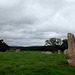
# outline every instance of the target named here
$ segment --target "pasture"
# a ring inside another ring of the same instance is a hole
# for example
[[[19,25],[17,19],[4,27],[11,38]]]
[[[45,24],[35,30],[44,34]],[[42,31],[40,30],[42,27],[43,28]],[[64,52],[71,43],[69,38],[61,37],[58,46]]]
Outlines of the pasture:
[[[22,51],[18,53],[17,53],[14,51],[7,51],[5,52],[0,52],[0,75],[75,75],[75,67],[69,66],[66,59],[64,54],[63,53],[61,54],[57,54],[57,52],[56,52],[51,55],[41,54],[42,51],[26,51],[30,53],[26,54],[24,54],[24,51]]]

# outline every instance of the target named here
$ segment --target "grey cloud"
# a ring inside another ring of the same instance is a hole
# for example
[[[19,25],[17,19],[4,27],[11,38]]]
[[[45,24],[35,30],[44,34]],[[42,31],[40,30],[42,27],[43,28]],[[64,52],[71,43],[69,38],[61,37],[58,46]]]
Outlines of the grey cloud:
[[[75,25],[75,1],[73,0],[12,0],[14,1],[6,0],[0,0],[0,38],[2,38],[10,45],[20,45],[24,46],[37,45],[44,45],[46,39],[48,39],[54,37],[63,38],[61,39],[66,38],[67,38],[67,33],[70,32],[74,33],[75,35],[75,29],[74,31]]]
[[[11,2],[7,0],[9,3],[3,3],[5,4],[3,7],[6,5],[7,7],[7,4],[9,5],[9,9],[8,7],[4,8],[1,9],[0,7],[1,10],[0,15],[1,13],[0,17],[2,17],[1,20],[2,23],[32,23],[33,21],[45,18],[47,15],[48,17],[48,13],[50,16],[55,12],[56,6],[58,9],[58,4],[61,4],[59,6],[60,8],[62,4],[63,5],[61,1],[63,0],[57,1],[59,0],[52,0],[54,1],[50,0],[51,1],[47,0],[48,1],[42,0],[44,1],[40,0],[42,1],[36,0],[38,1],[33,0],[29,1],[31,0],[26,1],[28,0],[23,1],[25,0],[20,1],[22,0],[17,1],[19,0],[15,1],[12,1],[14,2],[10,5],[12,6],[10,6],[9,2],[10,4]],[[46,8],[49,6],[50,6],[50,8]],[[43,5],[44,4],[46,5]]]

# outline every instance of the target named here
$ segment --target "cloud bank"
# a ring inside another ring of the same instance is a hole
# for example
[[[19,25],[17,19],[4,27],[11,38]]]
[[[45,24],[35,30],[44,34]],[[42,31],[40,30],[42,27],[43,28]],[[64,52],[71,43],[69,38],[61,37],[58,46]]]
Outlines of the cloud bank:
[[[75,0],[11,0],[13,1],[7,0],[0,0],[0,39],[4,39],[5,41],[8,45],[25,46],[42,45],[46,44],[45,43],[45,39],[46,40],[52,37],[62,38],[66,38],[67,37],[67,33],[70,32],[75,34],[75,8],[74,10],[75,6]]]

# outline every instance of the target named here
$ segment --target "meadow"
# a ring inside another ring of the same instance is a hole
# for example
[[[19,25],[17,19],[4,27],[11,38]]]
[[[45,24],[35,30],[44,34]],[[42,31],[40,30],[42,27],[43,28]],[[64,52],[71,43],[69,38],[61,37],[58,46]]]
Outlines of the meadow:
[[[57,52],[55,52],[51,55],[49,55],[41,54],[42,51],[26,51],[30,53],[26,54],[24,54],[24,51],[22,51],[18,53],[16,53],[16,52],[12,50],[13,51],[0,52],[0,75],[75,75],[75,67],[69,66],[66,59],[64,54],[63,53],[61,54],[57,54]]]

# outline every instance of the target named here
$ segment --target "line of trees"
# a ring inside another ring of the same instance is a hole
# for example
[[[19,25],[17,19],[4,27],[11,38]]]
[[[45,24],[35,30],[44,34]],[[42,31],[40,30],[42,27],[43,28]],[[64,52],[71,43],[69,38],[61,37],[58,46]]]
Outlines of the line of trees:
[[[25,48],[23,49],[29,50],[27,49],[31,50],[35,50],[46,51],[53,51],[62,50],[63,51],[68,48],[68,43],[67,39],[60,40],[62,39],[59,38],[50,38],[50,39],[45,41],[45,46],[35,47]],[[10,47],[2,40],[0,40],[0,51],[5,52],[7,49],[8,51]]]
[[[63,51],[64,50],[68,48],[68,43],[67,39],[60,40],[62,39],[59,38],[50,38],[50,39],[45,41],[45,46],[48,47],[49,47],[54,50],[59,50],[59,49]]]

